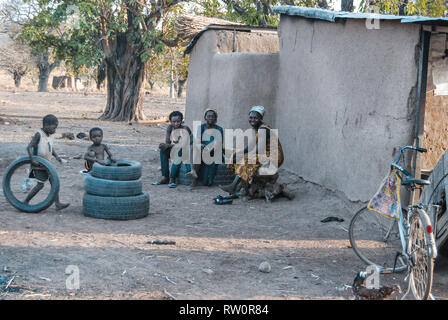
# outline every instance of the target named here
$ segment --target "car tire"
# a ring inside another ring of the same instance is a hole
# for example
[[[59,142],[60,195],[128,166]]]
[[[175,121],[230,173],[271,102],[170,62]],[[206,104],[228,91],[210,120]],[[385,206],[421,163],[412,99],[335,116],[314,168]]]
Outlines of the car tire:
[[[134,180],[124,181],[108,180],[97,178],[87,174],[84,180],[86,193],[93,195],[107,197],[119,197],[136,196],[142,194],[142,182],[141,178]]]
[[[121,181],[125,181],[136,180],[140,178],[142,171],[142,166],[140,162],[134,161],[123,160],[119,160],[113,163],[109,163],[108,165],[101,165],[97,163],[94,163],[91,173],[92,176],[98,178],[108,180]]]
[[[105,197],[92,195],[85,193],[83,197],[83,212],[85,216],[95,218],[115,220],[126,220],[137,219],[145,217],[149,214],[150,199],[148,193],[142,191],[141,195],[125,197]]]

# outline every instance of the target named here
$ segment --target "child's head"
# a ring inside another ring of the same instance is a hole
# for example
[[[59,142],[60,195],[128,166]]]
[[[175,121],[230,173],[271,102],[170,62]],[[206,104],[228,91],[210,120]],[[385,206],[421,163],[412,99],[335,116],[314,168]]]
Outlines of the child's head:
[[[215,125],[217,121],[217,113],[216,111],[212,109],[207,109],[204,115],[204,119],[208,125]]]
[[[43,129],[46,133],[50,134],[54,134],[58,125],[58,121],[57,117],[51,114],[47,115],[43,118]]]
[[[98,127],[93,127],[89,132],[89,138],[93,143],[98,145],[101,144],[103,137],[103,133],[102,129]]]
[[[177,111],[174,111],[170,113],[169,118],[170,121],[172,126],[175,128],[179,128],[181,126],[183,118],[183,114],[181,112]]]

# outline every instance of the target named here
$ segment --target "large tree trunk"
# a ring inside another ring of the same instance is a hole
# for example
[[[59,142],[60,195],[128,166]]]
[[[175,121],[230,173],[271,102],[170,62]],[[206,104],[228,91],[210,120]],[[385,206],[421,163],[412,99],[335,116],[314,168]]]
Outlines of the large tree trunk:
[[[39,78],[38,91],[41,92],[47,92],[48,90],[48,82],[50,74],[53,70],[55,68],[60,65],[60,60],[56,60],[52,63],[51,64],[49,60],[50,54],[47,52],[42,52],[44,53],[39,53],[36,58],[36,62],[39,72]]]
[[[353,0],[341,0],[341,11],[352,12],[354,8],[353,5]]]
[[[404,0],[399,6],[399,15],[403,15],[401,16],[405,15],[405,9],[408,3],[408,0]]]
[[[135,121],[147,119],[143,113],[142,106],[144,91],[141,90],[145,81],[145,75],[146,65],[141,60],[135,52],[133,47],[126,42],[126,36],[122,34],[118,36],[116,43],[114,44],[113,53],[106,58],[107,92],[107,102],[105,110],[99,120],[124,121]]]
[[[48,83],[50,72],[49,68],[41,70],[40,70],[39,74],[39,78],[38,91],[41,92],[48,92]]]

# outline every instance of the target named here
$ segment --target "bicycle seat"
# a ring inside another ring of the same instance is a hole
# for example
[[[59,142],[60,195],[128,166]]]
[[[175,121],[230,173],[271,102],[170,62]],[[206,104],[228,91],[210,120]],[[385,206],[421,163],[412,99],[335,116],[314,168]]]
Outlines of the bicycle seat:
[[[402,185],[409,185],[413,184],[422,185],[429,185],[431,182],[429,180],[417,179],[413,178],[409,178],[409,179],[402,181]]]

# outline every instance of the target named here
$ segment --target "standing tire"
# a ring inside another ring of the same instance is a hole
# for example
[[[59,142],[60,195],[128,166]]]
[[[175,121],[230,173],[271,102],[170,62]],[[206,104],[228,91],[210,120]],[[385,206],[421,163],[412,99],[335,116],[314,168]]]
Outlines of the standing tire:
[[[105,197],[92,195],[85,193],[83,197],[83,211],[85,216],[96,218],[115,220],[124,220],[137,219],[145,217],[149,214],[150,201],[149,196],[145,191],[139,195],[126,197]]]
[[[40,203],[34,205],[26,204],[21,201],[17,199],[11,190],[10,182],[15,170],[24,165],[31,163],[29,156],[24,156],[12,162],[7,168],[3,176],[2,182],[2,186],[4,194],[9,203],[17,209],[24,212],[31,213],[37,213],[41,211],[46,209],[52,205],[56,197],[59,192],[60,185],[59,178],[55,169],[50,162],[40,157],[36,156],[33,157],[36,161],[43,165],[47,169],[50,183],[51,187],[50,191],[47,197]]]
[[[142,166],[140,162],[134,161],[123,160],[119,160],[114,163],[109,164],[104,166],[97,163],[94,163],[91,174],[94,177],[107,180],[121,181],[125,181],[136,180],[140,178],[142,171]]]
[[[142,194],[142,182],[141,178],[136,180],[124,181],[108,180],[96,178],[91,176],[92,175],[87,174],[84,181],[85,183],[85,190],[88,194],[93,195],[107,197],[119,197],[136,196]]]

